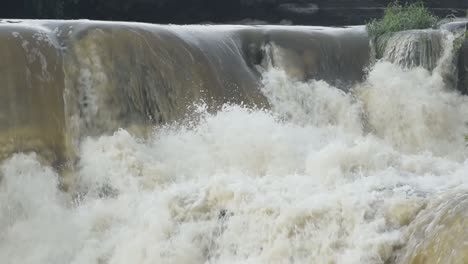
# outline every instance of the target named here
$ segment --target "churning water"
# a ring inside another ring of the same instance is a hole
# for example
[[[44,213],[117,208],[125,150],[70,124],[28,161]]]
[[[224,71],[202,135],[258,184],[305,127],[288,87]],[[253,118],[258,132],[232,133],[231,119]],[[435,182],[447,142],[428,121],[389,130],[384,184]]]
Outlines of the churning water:
[[[451,71],[452,37],[446,33],[443,53],[433,71],[418,67],[409,69],[383,60],[373,65],[364,80],[345,92],[324,81],[300,81],[278,65],[265,67],[262,72],[261,90],[272,107],[268,110],[236,104],[226,104],[217,112],[209,111],[204,103],[194,104],[192,113],[182,121],[155,127],[149,138],[140,138],[121,128],[112,135],[88,137],[79,143],[78,160],[69,176],[68,192],[62,191],[59,186],[62,179],[54,168],[41,164],[35,153],[16,154],[1,164],[0,209],[0,262],[10,264],[49,263],[54,264],[199,263],[465,263],[468,259],[468,162],[464,136],[468,131],[468,98],[447,85],[443,77]]]

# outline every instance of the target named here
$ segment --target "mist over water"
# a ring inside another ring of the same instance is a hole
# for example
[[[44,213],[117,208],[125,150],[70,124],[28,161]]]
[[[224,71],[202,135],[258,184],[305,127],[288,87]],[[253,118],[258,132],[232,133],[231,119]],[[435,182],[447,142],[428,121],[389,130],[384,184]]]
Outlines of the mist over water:
[[[228,103],[214,114],[202,103],[194,105],[194,114],[183,121],[156,127],[148,138],[140,138],[122,128],[109,136],[89,137],[80,142],[76,167],[72,174],[68,193],[59,189],[61,177],[53,168],[41,164],[36,154],[17,154],[2,163],[0,171],[0,258],[12,264],[61,263],[84,264],[167,263],[424,263],[442,255],[445,263],[464,263],[468,254],[466,233],[468,204],[468,165],[465,161],[468,153],[464,140],[468,118],[468,100],[447,83],[443,77],[451,72],[452,38],[447,34],[443,53],[433,71],[419,67],[410,69],[382,60],[371,67],[364,81],[356,84],[347,93],[324,81],[302,81],[278,65],[266,67],[262,73],[261,89],[271,106],[271,111]],[[440,242],[454,251],[446,255],[432,242],[436,236],[448,240]],[[443,229],[431,228],[445,219],[455,222],[446,236]],[[459,207],[446,206],[451,200]]]

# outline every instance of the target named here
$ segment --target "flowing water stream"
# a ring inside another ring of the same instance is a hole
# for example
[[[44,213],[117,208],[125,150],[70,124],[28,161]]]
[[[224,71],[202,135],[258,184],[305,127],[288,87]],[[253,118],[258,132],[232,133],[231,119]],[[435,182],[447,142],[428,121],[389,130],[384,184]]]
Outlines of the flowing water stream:
[[[0,49],[9,59],[0,63],[0,144],[0,213],[0,262],[12,264],[237,263],[468,263],[468,151],[463,136],[468,133],[468,98],[455,89],[454,33],[439,30],[412,32],[389,39],[381,60],[374,60],[364,27],[338,29],[303,27],[167,26],[117,23],[31,21],[0,24]]]

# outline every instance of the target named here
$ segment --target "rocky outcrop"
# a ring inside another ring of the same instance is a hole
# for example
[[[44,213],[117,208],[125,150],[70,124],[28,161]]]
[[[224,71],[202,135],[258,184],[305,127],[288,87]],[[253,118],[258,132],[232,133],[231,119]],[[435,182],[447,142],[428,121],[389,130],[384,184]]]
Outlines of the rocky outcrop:
[[[458,89],[463,92],[463,93],[468,94],[468,38],[465,38],[465,43],[464,43],[461,51],[459,57],[458,66],[459,72],[458,77],[459,75],[458,85]]]
[[[0,11],[0,17],[9,18],[61,18],[74,19],[81,18],[105,20],[134,21],[162,23],[186,24],[207,22],[216,23],[237,23],[246,19],[271,23],[286,23],[313,25],[340,25],[363,24],[370,19],[381,16],[385,7],[394,0],[361,0],[357,1],[349,0],[231,0],[227,1],[213,0],[22,0],[3,5]],[[458,16],[465,16],[465,11],[468,7],[468,2],[464,0],[452,0],[442,1],[430,0],[424,2],[433,12],[442,17],[451,14]]]
[[[464,94],[468,94],[468,35],[467,31],[465,31],[465,37],[464,42],[461,48],[460,47],[460,51],[458,59],[459,78],[458,85],[458,89],[464,93]]]
[[[457,88],[464,94],[468,94],[468,18],[463,19],[457,19],[457,20],[441,24],[440,28],[448,31],[457,32],[458,38],[454,43],[454,48],[455,48],[458,72],[458,84]]]

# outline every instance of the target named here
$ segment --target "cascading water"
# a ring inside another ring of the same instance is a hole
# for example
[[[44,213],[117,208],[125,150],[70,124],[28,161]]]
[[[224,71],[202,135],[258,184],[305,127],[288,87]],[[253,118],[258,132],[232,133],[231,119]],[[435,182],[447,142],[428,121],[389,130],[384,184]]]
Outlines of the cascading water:
[[[464,135],[468,133],[468,97],[461,95],[447,78],[454,70],[453,35],[439,30],[431,41],[432,47],[440,47],[436,58],[429,52],[432,67],[411,67],[422,64],[401,63],[407,59],[413,61],[413,50],[387,43],[388,55],[371,66],[367,37],[362,27],[341,29],[297,27],[181,27],[85,22],[80,23],[30,22],[26,26],[0,25],[0,48],[10,52],[12,66],[0,68],[0,77],[8,80],[0,88],[2,102],[13,102],[0,105],[0,143],[15,135],[8,148],[2,147],[0,153],[7,158],[0,166],[0,259],[10,263],[71,263],[75,264],[160,263],[465,263],[468,259],[468,163]],[[68,169],[46,163],[62,164],[48,152],[75,161]],[[23,47],[25,55],[37,54],[32,64],[15,60]],[[30,31],[46,32],[48,37],[32,43]],[[55,47],[58,52],[45,55],[45,64],[40,55]],[[21,46],[23,42],[38,46],[33,50]],[[63,97],[46,96],[62,89]]]

